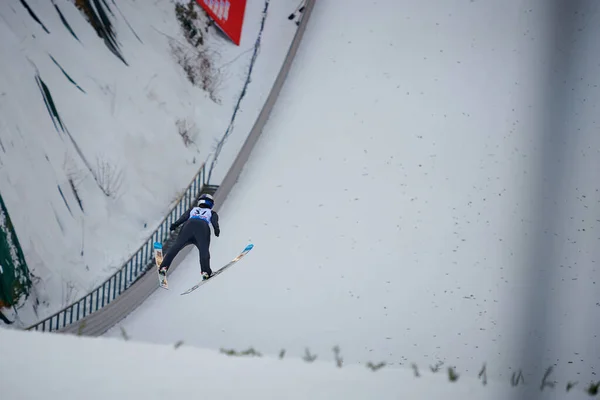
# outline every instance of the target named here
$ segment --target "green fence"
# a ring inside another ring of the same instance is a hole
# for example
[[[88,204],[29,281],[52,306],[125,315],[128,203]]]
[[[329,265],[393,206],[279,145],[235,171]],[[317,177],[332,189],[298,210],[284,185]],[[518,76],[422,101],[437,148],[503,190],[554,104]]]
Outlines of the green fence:
[[[7,210],[1,196],[0,197],[0,297],[0,308],[12,306],[16,304],[22,296],[28,295],[30,289],[32,284],[28,268],[25,261],[24,255],[13,227]]]

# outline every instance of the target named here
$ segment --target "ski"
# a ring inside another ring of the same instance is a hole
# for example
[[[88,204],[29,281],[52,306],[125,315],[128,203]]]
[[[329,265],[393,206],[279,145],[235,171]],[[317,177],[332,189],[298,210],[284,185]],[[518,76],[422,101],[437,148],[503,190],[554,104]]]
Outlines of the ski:
[[[224,266],[215,272],[213,274],[211,277],[205,280],[204,279],[192,287],[181,294],[182,295],[188,294],[192,292],[208,281],[212,280],[216,276],[223,272],[228,268],[234,264],[247,254],[254,246],[252,243],[249,243],[240,254]]]
[[[154,250],[155,262],[157,270],[159,283],[159,286],[165,289],[168,289],[168,283],[166,274],[162,274],[159,272],[159,268],[162,262],[163,258],[162,243],[158,242],[154,242]]]

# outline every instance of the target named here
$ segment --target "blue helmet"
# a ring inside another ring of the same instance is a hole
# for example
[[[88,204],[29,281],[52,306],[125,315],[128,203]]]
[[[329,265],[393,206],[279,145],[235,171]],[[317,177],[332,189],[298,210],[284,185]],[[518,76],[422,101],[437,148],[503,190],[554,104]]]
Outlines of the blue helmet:
[[[197,205],[199,207],[212,209],[214,205],[214,201],[213,197],[209,194],[202,194],[199,198]]]

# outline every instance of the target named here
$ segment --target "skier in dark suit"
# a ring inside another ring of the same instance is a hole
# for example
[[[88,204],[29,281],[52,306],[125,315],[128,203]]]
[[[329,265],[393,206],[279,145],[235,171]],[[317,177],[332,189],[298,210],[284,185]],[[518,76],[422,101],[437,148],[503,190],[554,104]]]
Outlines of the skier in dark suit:
[[[174,244],[167,250],[158,272],[166,274],[167,271],[176,255],[187,245],[192,244],[198,248],[203,280],[210,278],[213,273],[210,266],[210,252],[209,252],[211,233],[209,224],[212,224],[216,237],[220,236],[219,218],[217,213],[213,211],[214,201],[211,195],[204,194],[200,196],[197,206],[184,214],[170,226],[170,231],[174,231],[178,226],[184,224]]]

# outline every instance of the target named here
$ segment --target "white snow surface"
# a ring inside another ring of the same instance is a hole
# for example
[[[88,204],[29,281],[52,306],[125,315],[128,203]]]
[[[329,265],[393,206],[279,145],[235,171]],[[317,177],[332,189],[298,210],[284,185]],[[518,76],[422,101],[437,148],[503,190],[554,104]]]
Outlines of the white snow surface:
[[[465,376],[475,377],[485,363],[490,377],[506,382],[521,370],[527,382],[539,382],[548,366],[554,366],[549,379],[560,383],[597,381],[600,364],[598,274],[600,194],[597,173],[600,169],[598,119],[600,57],[593,44],[600,31],[596,3],[580,2],[589,12],[552,8],[552,2],[453,1],[435,2],[389,0],[369,3],[353,0],[345,2],[317,2],[296,60],[266,128],[237,183],[220,210],[221,236],[211,241],[212,267],[217,270],[251,242],[256,246],[241,262],[189,296],[178,295],[200,279],[197,249],[169,277],[170,291],[157,290],[145,303],[105,335],[119,337],[122,328],[136,341],[167,343],[182,340],[187,344],[208,349],[253,347],[265,354],[276,356],[281,349],[298,358],[308,348],[322,360],[332,359],[331,347],[339,345],[347,363],[387,362],[392,366],[450,364]]]
[[[480,399],[538,398],[543,399],[588,399],[583,387],[575,387],[566,394],[564,388],[545,389],[542,393],[535,385],[512,387],[506,382],[488,381],[486,385],[476,379],[459,376],[457,381],[449,381],[447,372],[443,369],[435,374],[427,370],[419,371],[420,377],[415,377],[412,369],[384,367],[374,371],[358,365],[343,365],[339,369],[334,363],[317,360],[310,363],[300,359],[286,357],[229,356],[213,350],[200,349],[179,343],[162,345],[130,342],[109,338],[86,338],[67,335],[0,329],[0,351],[2,355],[0,366],[0,381],[4,398],[25,400],[47,398],[103,400],[108,398],[129,399],[209,398],[214,399],[252,398],[269,399],[391,399],[406,398],[417,399],[442,398],[450,400],[467,398]],[[39,384],[31,384],[32,376],[44,377]]]
[[[216,93],[220,103],[213,102],[206,91],[191,84],[171,53],[168,40],[185,43],[181,27],[175,16],[175,1],[106,1],[114,14],[109,16],[128,67],[112,54],[71,0],[27,0],[28,4],[50,33],[46,33],[18,0],[0,2],[0,156],[0,190],[15,228],[29,268],[36,278],[32,295],[18,310],[18,326],[33,324],[85,295],[118,269],[148,237],[171,208],[225,133],[244,83],[261,23],[265,0],[248,0],[241,44],[238,48],[213,27],[205,34],[206,46],[221,77]],[[287,16],[298,5],[296,0],[270,2],[259,55],[235,125],[219,157],[211,182],[219,184],[250,130],[281,66],[297,27]],[[54,127],[35,79],[36,69],[49,89],[61,118],[81,153],[92,169],[97,170],[97,161],[105,162],[122,175],[122,185],[114,197],[104,196],[68,134]],[[178,118],[196,126],[191,132],[192,145],[185,146],[176,126]],[[58,6],[79,39],[75,39],[64,26],[53,4]],[[68,179],[74,180],[83,205],[80,209]],[[85,93],[70,82],[50,57],[54,58]],[[15,317],[11,310],[3,310],[11,319]]]

